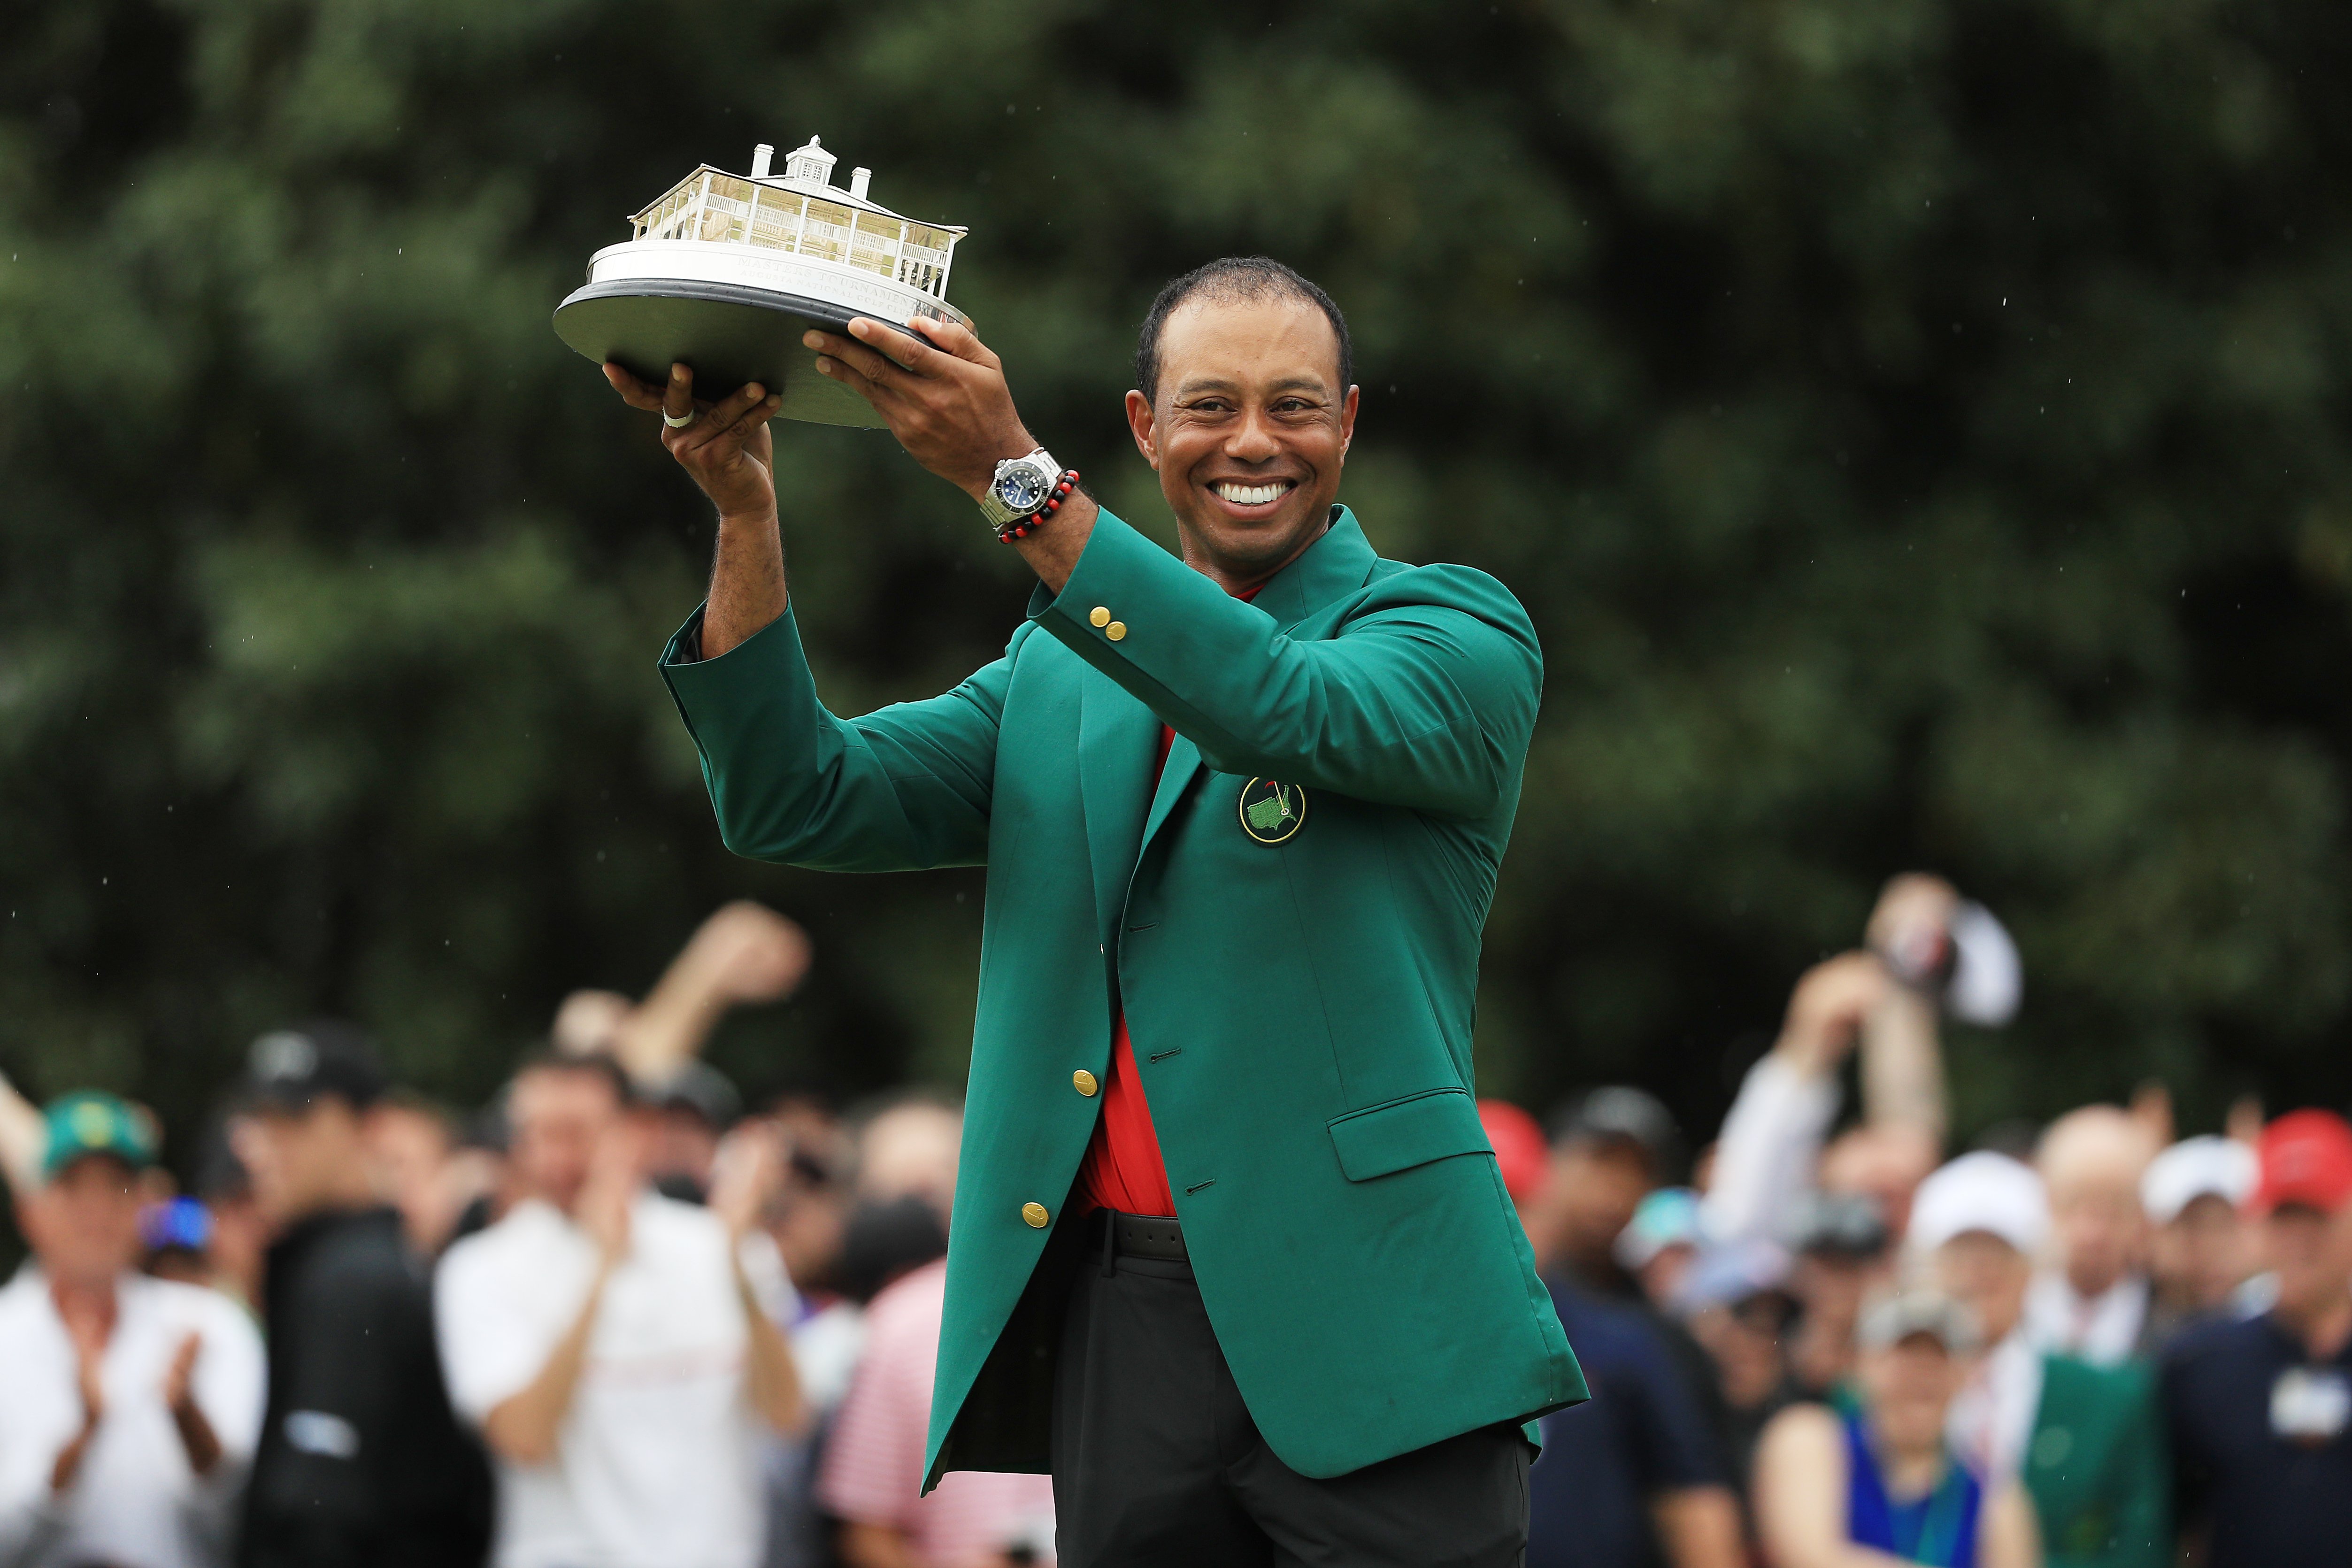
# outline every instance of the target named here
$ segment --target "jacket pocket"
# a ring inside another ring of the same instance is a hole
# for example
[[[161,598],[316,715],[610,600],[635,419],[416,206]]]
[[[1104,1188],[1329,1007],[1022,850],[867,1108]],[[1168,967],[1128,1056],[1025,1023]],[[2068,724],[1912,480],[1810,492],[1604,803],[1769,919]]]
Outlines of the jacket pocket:
[[[1459,1088],[1426,1091],[1331,1120],[1327,1126],[1344,1174],[1349,1181],[1366,1181],[1436,1160],[1463,1154],[1492,1152],[1471,1095]]]

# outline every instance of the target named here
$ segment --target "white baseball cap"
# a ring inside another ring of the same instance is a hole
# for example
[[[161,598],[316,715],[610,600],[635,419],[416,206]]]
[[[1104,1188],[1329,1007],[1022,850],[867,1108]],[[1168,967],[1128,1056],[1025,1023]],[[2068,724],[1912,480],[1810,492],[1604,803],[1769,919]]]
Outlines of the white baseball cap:
[[[2258,1158],[2253,1149],[2233,1139],[2204,1134],[2178,1142],[2159,1152],[2146,1169],[2139,1187],[2143,1206],[2152,1223],[2168,1225],[2198,1198],[2208,1195],[2222,1196],[2232,1207],[2242,1207],[2253,1192],[2259,1176]]]
[[[1976,1152],[1958,1157],[1935,1171],[1919,1185],[1912,1205],[1906,1238],[1916,1250],[1931,1251],[1962,1234],[1980,1231],[1991,1234],[2029,1256],[2038,1251],[2048,1235],[2050,1215],[2042,1179],[2032,1168],[2011,1157],[1990,1152]]]

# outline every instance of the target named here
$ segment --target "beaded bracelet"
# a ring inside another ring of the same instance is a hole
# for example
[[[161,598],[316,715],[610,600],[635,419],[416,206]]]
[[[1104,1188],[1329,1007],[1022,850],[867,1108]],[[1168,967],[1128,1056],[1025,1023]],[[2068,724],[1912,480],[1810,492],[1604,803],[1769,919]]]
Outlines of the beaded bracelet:
[[[1012,543],[1026,536],[1057,510],[1078,483],[1080,476],[1077,470],[1072,468],[1064,471],[1048,499],[1038,510],[998,531],[1000,542]]]

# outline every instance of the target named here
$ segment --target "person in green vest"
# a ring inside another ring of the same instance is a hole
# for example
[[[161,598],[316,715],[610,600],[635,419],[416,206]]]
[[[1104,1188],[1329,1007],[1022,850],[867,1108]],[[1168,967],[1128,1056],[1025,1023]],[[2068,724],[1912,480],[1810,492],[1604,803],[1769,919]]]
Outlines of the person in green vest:
[[[843,719],[818,700],[787,591],[767,421],[780,403],[757,384],[702,402],[684,365],[662,386],[606,368],[627,402],[664,416],[663,441],[719,511],[710,595],[670,642],[660,666],[699,752],[723,841],[754,858],[848,872],[985,865],[987,891],[975,1028],[926,1469],[1051,1470],[1063,1563],[1517,1563],[1525,1543],[1530,1420],[1587,1395],[1472,1099],[1472,1015],[1482,928],[1515,813],[1540,692],[1541,653],[1523,606],[1484,573],[1381,559],[1338,493],[1359,406],[1345,319],[1320,288],[1259,257],[1214,262],[1167,286],[1143,322],[1127,420],[1176,519],[1181,559],[1097,505],[1021,422],[997,356],[963,328],[924,321],[808,334],[818,369],[865,395],[913,458],[967,493],[1040,580],[1002,656],[942,696]]]
[[[2074,1357],[2037,1352],[2021,1324],[2035,1258],[2048,1241],[2051,1221],[2041,1178],[2025,1163],[1992,1152],[1976,1152],[1947,1163],[1921,1184],[1914,1201],[1906,1241],[1916,1254],[1928,1261],[1941,1289],[1971,1309],[1988,1347],[1969,1385],[1954,1402],[1950,1431],[1954,1449],[1991,1485],[2018,1480],[2033,1504],[2045,1562],[2053,1568],[2162,1568],[2170,1553],[2169,1471],[2156,1380],[2144,1363],[2101,1366]]]

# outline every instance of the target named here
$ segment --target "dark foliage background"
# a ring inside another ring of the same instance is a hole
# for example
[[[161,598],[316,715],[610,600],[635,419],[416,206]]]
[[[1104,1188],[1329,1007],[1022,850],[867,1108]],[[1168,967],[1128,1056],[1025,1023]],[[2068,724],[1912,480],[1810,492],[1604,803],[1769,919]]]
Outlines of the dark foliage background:
[[[2352,595],[2352,468],[2346,460],[2352,13],[2326,0],[1365,0],[1180,10],[1082,0],[686,4],[674,0],[18,0],[0,19],[0,1063],[42,1094],[96,1081],[142,1095],[187,1129],[256,1029],[319,1009],[363,1019],[416,1083],[461,1101],[484,1094],[570,986],[644,987],[702,912],[747,893],[809,923],[821,969],[791,1007],[736,1022],[719,1055],[753,1090],[961,1075],[978,934],[974,877],[821,878],[728,858],[651,661],[697,597],[709,522],[646,430],[550,332],[548,312],[630,211],[689,168],[820,133],[898,210],[971,225],[953,292],[1010,362],[1029,423],[1147,528],[1166,517],[1118,418],[1133,322],[1168,275],[1221,252],[1268,250],[1327,283],[1357,328],[1366,409],[1347,492],[1385,552],[1492,569],[1530,605],[1549,652],[1546,713],[1489,942],[1479,1038],[1482,1086],[1536,1103],[1601,1078],[1650,1083],[1704,1132],[1804,962],[1853,940],[1880,879],[1914,864],[1943,868],[2011,920],[2030,967],[2020,1025],[1954,1047],[1963,1127],[2167,1079],[2196,1125],[2242,1088],[2283,1102],[2347,1095],[2347,595]],[[999,647],[1025,595],[1019,565],[883,436],[793,427],[783,441],[796,593],[831,702],[845,712],[940,689]]]

